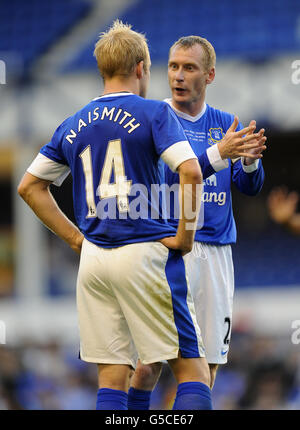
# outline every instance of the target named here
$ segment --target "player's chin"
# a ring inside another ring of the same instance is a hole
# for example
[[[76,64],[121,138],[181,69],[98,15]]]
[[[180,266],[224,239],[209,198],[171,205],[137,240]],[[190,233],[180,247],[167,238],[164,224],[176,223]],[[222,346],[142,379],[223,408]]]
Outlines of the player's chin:
[[[187,91],[183,91],[173,90],[172,93],[173,99],[177,101],[186,101],[187,99]]]

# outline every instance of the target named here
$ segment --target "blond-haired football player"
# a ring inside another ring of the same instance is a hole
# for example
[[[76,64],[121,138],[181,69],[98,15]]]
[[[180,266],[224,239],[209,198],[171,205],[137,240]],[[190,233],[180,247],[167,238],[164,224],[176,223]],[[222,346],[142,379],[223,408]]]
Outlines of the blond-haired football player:
[[[108,31],[101,34],[95,48],[95,54],[100,72],[104,81],[104,92],[62,123],[55,132],[50,142],[43,147],[25,174],[18,188],[19,193],[45,225],[71,246],[80,256],[77,286],[77,301],[80,335],[80,355],[83,360],[97,364],[99,389],[97,399],[97,409],[127,409],[127,394],[130,377],[138,356],[144,365],[167,359],[178,381],[178,396],[177,409],[211,409],[209,368],[203,352],[203,345],[187,280],[182,253],[192,250],[197,215],[187,215],[184,209],[185,201],[193,207],[197,207],[196,188],[202,181],[201,168],[176,116],[167,103],[144,99],[149,81],[150,58],[145,36],[132,30],[130,26],[117,20]],[[151,216],[151,185],[160,183],[159,168],[160,158],[179,175],[182,193],[181,217],[177,230],[163,219]],[[71,170],[73,179],[74,210],[78,228],[67,219],[57,206],[49,190],[50,183],[60,185]],[[137,217],[135,193],[138,188],[144,191],[139,197],[147,208],[148,217]],[[187,188],[191,194],[184,194]]]

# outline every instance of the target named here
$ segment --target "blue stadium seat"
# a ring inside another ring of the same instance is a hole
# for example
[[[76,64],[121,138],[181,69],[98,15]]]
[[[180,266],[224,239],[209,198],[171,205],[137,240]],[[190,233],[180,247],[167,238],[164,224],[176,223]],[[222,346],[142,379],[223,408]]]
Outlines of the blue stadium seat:
[[[239,233],[237,244],[233,246],[233,256],[235,271],[236,288],[254,287],[299,286],[300,278],[300,266],[297,262],[299,261],[299,237],[293,235],[284,231],[279,227],[276,226],[264,231],[264,235],[247,234]]]
[[[300,14],[300,2],[296,0],[252,0],[247,1],[223,0],[219,2],[201,2],[194,0],[185,0],[183,4],[177,0],[140,0],[124,12],[119,18],[131,24],[138,31],[145,32],[149,43],[153,63],[166,62],[169,48],[173,42],[183,35],[196,34],[203,36],[212,42],[215,47],[218,58],[227,57],[234,58],[238,57],[247,60],[261,60],[285,53],[299,52],[300,40],[297,36],[297,21]],[[106,30],[108,26],[100,28],[94,37],[64,70],[81,70],[95,67],[95,60],[92,55],[94,46],[100,31]]]
[[[2,0],[0,7],[0,55],[13,54],[20,59],[25,72],[31,64],[43,53],[64,33],[90,10],[90,4],[83,0],[51,0],[51,2],[45,2],[37,0]]]

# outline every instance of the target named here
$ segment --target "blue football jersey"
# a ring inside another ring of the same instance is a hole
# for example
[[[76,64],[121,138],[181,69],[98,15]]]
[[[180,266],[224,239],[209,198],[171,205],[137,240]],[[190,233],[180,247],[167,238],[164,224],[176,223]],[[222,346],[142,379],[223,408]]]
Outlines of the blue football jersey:
[[[153,217],[152,184],[160,184],[159,161],[161,155],[174,144],[185,143],[188,147],[189,156],[182,154],[175,168],[186,159],[195,158],[177,117],[167,103],[161,101],[147,100],[130,93],[118,93],[96,98],[74,115],[65,120],[56,130],[51,141],[40,150],[41,154],[53,161],[69,167],[73,177],[73,192],[74,212],[78,226],[88,240],[102,247],[117,247],[130,243],[155,240],[176,234],[176,228],[161,217],[159,200]]]
[[[209,163],[206,152],[207,149],[214,145],[223,138],[234,119],[234,115],[222,111],[205,104],[203,111],[197,117],[192,117],[181,112],[175,110],[179,120],[192,147],[199,160],[203,172],[204,180],[201,209],[202,213],[200,218],[195,236],[195,241],[205,242],[218,245],[232,244],[236,242],[236,226],[233,214],[231,195],[231,182],[232,180],[241,192],[249,195],[253,195],[259,192],[263,184],[264,178],[264,173],[261,161],[259,161],[257,170],[247,174],[242,167],[240,158],[234,163],[229,159],[228,167],[216,172]],[[170,185],[179,182],[179,175],[174,173],[165,165],[165,182]],[[178,224],[178,220],[171,211],[171,216],[169,221],[175,228]],[[243,128],[242,123],[238,124],[237,131]],[[170,206],[172,208],[176,206],[172,200]]]

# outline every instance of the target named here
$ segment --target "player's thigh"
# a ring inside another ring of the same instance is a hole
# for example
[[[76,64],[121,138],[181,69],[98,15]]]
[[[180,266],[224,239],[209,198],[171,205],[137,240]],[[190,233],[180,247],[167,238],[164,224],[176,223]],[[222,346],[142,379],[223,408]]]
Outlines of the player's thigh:
[[[185,267],[181,253],[169,250],[159,242],[150,242],[146,243],[134,244],[119,248],[118,269],[114,275],[114,290],[126,318],[142,363],[146,364],[176,358],[180,349],[183,355],[191,357],[203,356],[203,348],[200,331],[196,319],[194,306],[189,288],[186,279]]]
[[[111,289],[109,269],[113,255],[115,250],[111,250],[100,248],[84,239],[82,250],[77,281],[77,303],[80,339],[80,355],[83,360],[96,363],[121,364],[127,364],[135,367],[136,357],[136,352],[128,326],[124,315],[116,297]]]
[[[201,330],[208,362],[220,364],[226,362],[229,344],[231,328],[234,287],[234,276],[231,249],[230,245],[224,246],[216,246],[203,244],[196,242],[192,252],[185,259],[187,270],[187,274],[190,281],[192,293],[195,305],[197,320]]]

